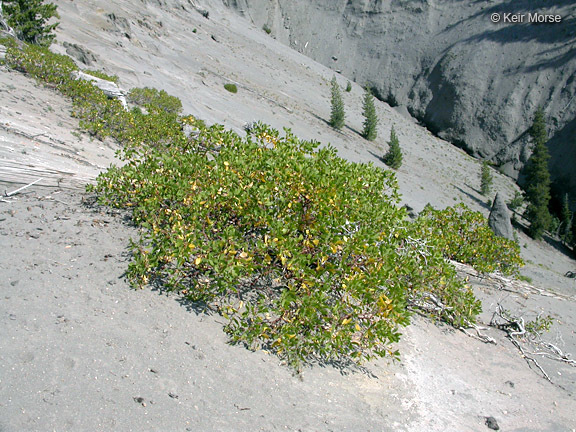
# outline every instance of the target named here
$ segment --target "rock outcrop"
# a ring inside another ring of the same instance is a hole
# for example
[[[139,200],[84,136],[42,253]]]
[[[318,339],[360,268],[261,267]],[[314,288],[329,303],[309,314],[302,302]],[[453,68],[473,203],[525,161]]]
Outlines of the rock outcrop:
[[[474,156],[489,160],[516,179],[530,154],[530,143],[526,132],[538,107],[544,107],[550,136],[551,168],[557,189],[576,195],[576,147],[574,143],[576,119],[576,7],[572,0],[559,0],[552,2],[481,0],[473,2],[445,0],[222,0],[226,5],[236,10],[261,28],[265,25],[272,31],[271,36],[363,85],[372,85],[381,99],[409,110],[412,115],[441,137],[463,148]],[[535,23],[529,21],[543,18],[545,13],[560,17],[561,22]]]
[[[498,192],[495,198],[489,215],[488,222],[489,225],[492,230],[497,236],[506,238],[510,240],[514,240],[514,232],[512,227],[508,210],[505,200]]]

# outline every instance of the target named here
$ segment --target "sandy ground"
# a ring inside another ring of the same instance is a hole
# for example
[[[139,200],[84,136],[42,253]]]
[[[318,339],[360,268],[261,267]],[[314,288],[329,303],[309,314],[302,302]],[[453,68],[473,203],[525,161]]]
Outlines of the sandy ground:
[[[273,356],[227,345],[220,317],[203,315],[174,295],[149,290],[131,291],[122,276],[128,261],[126,250],[129,238],[137,235],[124,216],[90,205],[82,187],[113,161],[114,144],[89,140],[80,134],[67,101],[19,74],[0,70],[0,177],[2,193],[43,177],[42,182],[0,202],[0,324],[0,431],[38,430],[105,431],[157,430],[448,431],[487,431],[486,417],[493,416],[503,431],[571,431],[576,429],[576,367],[538,357],[552,384],[526,362],[501,330],[485,330],[498,344],[487,344],[416,316],[400,344],[403,362],[394,364],[383,359],[366,365],[366,371],[340,371],[329,366],[313,365],[297,378]],[[162,88],[183,98],[185,111],[240,131],[245,121],[262,120],[276,127],[289,126],[301,137],[332,143],[346,159],[380,164],[390,128],[395,124],[406,158],[398,174],[403,201],[419,210],[428,202],[441,207],[462,201],[486,213],[485,199],[478,194],[479,163],[383,104],[377,104],[381,119],[380,138],[373,144],[360,139],[362,90],[356,84],[346,98],[349,128],[338,134],[325,125],[329,114],[328,85],[332,72],[277,43],[260,30],[215,6],[208,21],[191,8],[175,12],[171,7],[125,1],[113,5],[93,0],[84,2],[58,1],[62,24],[57,39],[80,44],[97,55],[97,68],[119,75],[124,88],[147,85]],[[531,277],[538,291],[519,284],[504,289],[498,284],[472,279],[484,304],[483,323],[488,323],[498,303],[530,320],[540,313],[553,315],[555,323],[546,338],[567,353],[576,353],[576,281],[562,277],[576,263],[550,244],[533,242],[520,233],[520,244],[529,263],[523,273]],[[516,188],[510,180],[496,173],[496,188],[510,198]],[[233,81],[241,85],[237,95],[226,93],[222,84]],[[128,31],[106,16],[128,17]]]

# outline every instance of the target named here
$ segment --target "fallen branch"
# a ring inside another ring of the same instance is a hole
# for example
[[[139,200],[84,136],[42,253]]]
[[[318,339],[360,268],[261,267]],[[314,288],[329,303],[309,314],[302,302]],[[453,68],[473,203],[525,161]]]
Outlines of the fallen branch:
[[[461,327],[458,329],[470,337],[482,341],[482,342],[497,345],[497,343],[495,339],[491,337],[481,333],[480,329],[477,325],[473,325],[470,327],[476,330],[476,334],[474,334],[468,331],[467,328]]]
[[[41,181],[45,179],[42,178],[39,178],[39,179],[20,188],[8,193],[5,192],[5,196],[8,197],[12,196],[31,186],[36,184]]]
[[[525,321],[523,317],[516,317],[512,315],[499,304],[498,304],[489,325],[507,332],[507,337],[520,352],[522,356],[530,366],[533,364],[542,374],[545,379],[552,383],[551,378],[541,365],[540,365],[534,356],[541,356],[551,360],[563,362],[571,366],[576,367],[576,360],[571,359],[569,354],[565,354],[555,345],[542,339],[540,332],[532,328],[526,329]],[[522,340],[533,345],[537,351],[529,353],[521,345]],[[496,321],[496,316],[501,318],[506,322],[500,323]],[[523,337],[520,340],[519,336]]]

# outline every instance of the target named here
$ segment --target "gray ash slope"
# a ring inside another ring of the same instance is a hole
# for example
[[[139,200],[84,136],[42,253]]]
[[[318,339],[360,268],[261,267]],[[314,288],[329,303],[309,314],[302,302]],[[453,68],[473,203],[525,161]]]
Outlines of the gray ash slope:
[[[546,1],[515,0],[511,1],[409,0],[223,0],[226,4],[260,27],[268,25],[277,39],[362,85],[372,85],[383,99],[394,105],[405,107],[431,130],[474,155],[494,162],[508,175],[517,178],[531,152],[527,132],[537,107],[544,107],[550,134],[551,168],[554,180],[561,190],[576,193],[576,144],[573,139],[576,128],[576,5],[570,0]],[[563,19],[559,24],[530,24],[528,14],[558,14]],[[503,20],[505,12],[524,17],[524,23],[492,23],[491,14],[497,14]]]

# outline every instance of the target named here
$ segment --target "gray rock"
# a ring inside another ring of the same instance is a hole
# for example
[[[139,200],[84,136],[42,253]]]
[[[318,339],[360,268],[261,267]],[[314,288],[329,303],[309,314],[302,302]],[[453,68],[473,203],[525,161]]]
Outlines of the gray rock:
[[[488,428],[494,430],[500,430],[500,428],[495,418],[491,416],[485,418],[485,423]]]
[[[492,206],[488,219],[488,223],[493,232],[498,236],[506,238],[510,240],[514,240],[514,232],[511,223],[506,202],[498,192]]]
[[[97,60],[96,56],[89,50],[79,45],[71,43],[65,42],[63,44],[67,54],[85,65],[90,66],[94,64]]]

